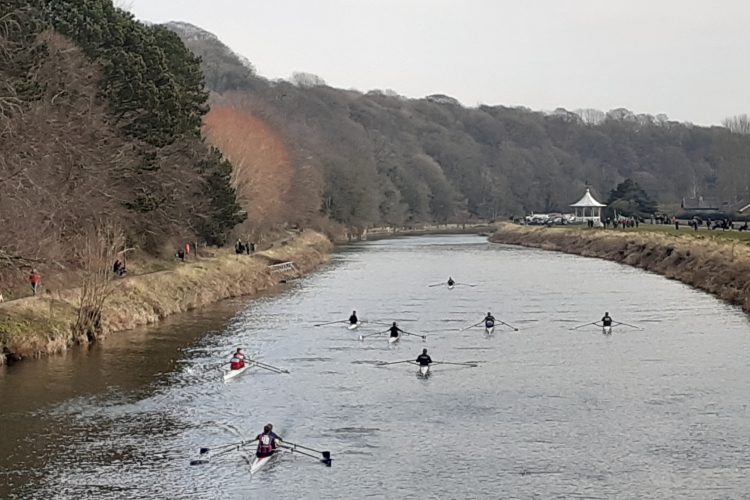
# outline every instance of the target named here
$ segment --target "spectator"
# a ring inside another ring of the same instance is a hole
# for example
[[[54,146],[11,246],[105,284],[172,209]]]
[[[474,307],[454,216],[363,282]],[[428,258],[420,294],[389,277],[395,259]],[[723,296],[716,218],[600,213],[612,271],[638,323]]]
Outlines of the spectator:
[[[185,253],[184,249],[180,248],[177,252],[176,256],[183,262],[185,261]]]
[[[38,273],[36,269],[32,269],[32,271],[29,277],[30,282],[32,290],[34,296],[36,295],[41,285],[42,278],[40,273]]]

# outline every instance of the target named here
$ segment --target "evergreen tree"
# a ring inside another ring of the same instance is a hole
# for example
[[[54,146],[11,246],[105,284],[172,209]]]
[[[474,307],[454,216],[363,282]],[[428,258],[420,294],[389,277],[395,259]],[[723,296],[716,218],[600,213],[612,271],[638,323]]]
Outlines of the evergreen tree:
[[[656,212],[657,207],[656,203],[649,196],[637,183],[630,179],[629,178],[617,185],[616,188],[610,191],[607,202],[609,209],[616,210],[618,214],[629,216],[639,215],[644,216],[650,215]]]
[[[227,243],[231,230],[246,219],[246,214],[237,202],[235,191],[231,184],[232,165],[221,157],[221,153],[216,149],[212,148],[206,158],[199,163],[198,168],[203,175],[204,181],[200,191],[195,195],[202,200],[206,200],[206,205],[197,216],[196,228],[198,235],[210,245],[222,246]]]

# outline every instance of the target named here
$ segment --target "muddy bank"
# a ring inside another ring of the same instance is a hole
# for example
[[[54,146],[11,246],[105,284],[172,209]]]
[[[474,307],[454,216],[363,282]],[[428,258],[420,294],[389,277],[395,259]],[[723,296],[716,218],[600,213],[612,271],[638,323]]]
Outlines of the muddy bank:
[[[183,264],[172,270],[130,277],[115,282],[102,314],[102,336],[157,322],[171,315],[195,309],[224,299],[242,296],[252,296],[278,285],[280,281],[300,276],[315,269],[329,259],[332,245],[326,237],[316,232],[306,231],[300,235],[252,256],[235,254],[230,250],[218,252],[212,256]],[[56,293],[22,299],[0,305],[0,363],[43,356],[64,351],[74,345],[88,343],[88,339],[78,338],[73,334],[79,294],[77,288]],[[294,262],[295,271],[272,272],[268,266],[287,261]]]
[[[677,280],[712,294],[730,303],[741,306],[746,312],[750,312],[750,248],[741,242],[721,241],[689,235],[683,236],[610,230],[596,230],[529,227],[504,224],[489,239],[493,242],[525,246],[611,260],[660,274],[668,278]]]

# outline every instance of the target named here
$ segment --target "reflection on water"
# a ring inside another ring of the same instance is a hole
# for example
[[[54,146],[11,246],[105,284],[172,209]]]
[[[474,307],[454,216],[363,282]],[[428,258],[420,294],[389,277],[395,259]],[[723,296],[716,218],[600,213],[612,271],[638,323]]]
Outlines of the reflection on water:
[[[746,401],[748,326],[743,313],[673,281],[605,261],[490,244],[474,236],[440,236],[372,242],[347,248],[324,271],[294,283],[287,291],[247,303],[231,302],[145,330],[113,338],[92,349],[0,370],[0,498],[260,498],[510,498],[738,498],[745,495],[750,424]],[[250,478],[247,454],[231,453],[207,465],[188,466],[200,448],[253,438],[269,420],[286,439],[333,451],[334,463],[330,470],[305,457],[284,457]],[[280,375],[252,369],[224,386],[217,366],[239,345],[292,374]],[[425,346],[435,360],[480,362],[478,369],[436,364],[427,380],[416,376],[416,367],[404,363],[383,367],[375,363],[414,358]],[[640,325],[643,331],[617,327],[612,336],[602,336],[597,328],[570,331],[571,326],[599,319],[606,309],[617,320]],[[384,337],[357,338],[382,329],[394,319],[406,330],[429,335],[426,343],[412,336],[390,347]],[[479,328],[458,331],[489,312],[522,330],[517,333],[498,328],[492,337]],[[346,317],[354,309],[371,324],[351,333],[341,324],[315,328],[311,324]],[[426,287],[450,276],[477,287]]]

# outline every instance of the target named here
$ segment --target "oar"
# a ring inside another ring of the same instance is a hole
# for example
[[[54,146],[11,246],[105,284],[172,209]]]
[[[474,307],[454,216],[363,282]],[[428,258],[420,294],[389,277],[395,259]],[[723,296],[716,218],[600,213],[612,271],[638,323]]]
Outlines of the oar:
[[[426,335],[422,335],[404,331],[402,329],[401,333],[408,335],[420,337],[424,340],[426,341]]]
[[[479,366],[475,363],[463,362],[451,362],[439,361],[435,361],[434,364],[444,364],[455,365],[466,366],[475,367]]]
[[[445,285],[445,283],[441,283],[443,282],[439,283],[433,284],[428,285],[428,287],[432,287],[441,286]]]
[[[213,449],[218,450],[213,456],[220,456],[232,451],[237,450],[241,447],[254,442],[258,440],[256,439],[249,441],[242,441],[238,443],[217,446]],[[191,460],[190,465],[200,465],[209,463],[210,459],[210,453],[211,449],[207,447],[201,447],[199,453],[199,455],[206,458],[202,458]]]
[[[390,330],[388,330],[381,332],[377,332],[365,335],[360,335],[358,340],[363,341],[365,338],[376,335],[381,335],[388,332]]]
[[[336,320],[338,321],[334,321],[317,324],[316,324],[312,326],[318,327],[328,325],[330,324],[341,323],[349,321],[350,320]]]
[[[638,326],[625,323],[621,322],[615,322],[616,325],[621,325],[641,330],[642,328]]]
[[[503,325],[507,326],[515,331],[519,331],[519,329],[507,323],[502,321],[503,320],[497,320],[496,318],[496,321]]]
[[[314,458],[320,458],[316,456],[308,453],[306,453],[301,451],[296,448],[299,448],[320,454],[323,458],[319,461],[323,463],[328,467],[331,467],[332,460],[331,456],[330,451],[323,451],[317,450],[294,443],[286,441],[280,441],[279,446],[283,447],[288,450],[294,452]]]
[[[290,373],[288,370],[279,368],[274,366],[259,362],[260,361],[252,360],[251,362],[260,368],[262,368],[266,369],[270,371],[274,371],[280,373]]]
[[[485,321],[483,320],[479,322],[465,327],[460,329],[459,332],[462,331],[464,331],[470,328],[472,328],[480,325]]]
[[[596,322],[594,322],[581,325],[568,329],[570,330],[576,330],[584,327],[593,325],[597,326],[598,321]]]
[[[459,283],[454,283],[457,285],[464,286],[475,287],[478,285],[473,284]]]
[[[380,361],[379,366],[383,366],[395,364],[406,363],[412,362],[412,360],[402,360],[404,361],[388,362],[381,362]]]

